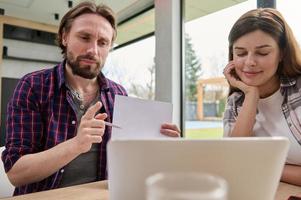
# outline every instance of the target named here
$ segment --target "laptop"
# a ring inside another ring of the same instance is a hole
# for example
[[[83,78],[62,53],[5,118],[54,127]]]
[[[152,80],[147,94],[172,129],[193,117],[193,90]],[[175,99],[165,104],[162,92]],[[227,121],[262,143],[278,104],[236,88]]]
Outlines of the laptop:
[[[223,177],[229,184],[228,200],[273,200],[277,189],[289,147],[289,142],[287,138],[279,137],[253,137],[251,138],[227,138],[211,140],[189,140],[181,138],[177,139],[128,140],[124,139],[115,140],[111,140],[108,145],[108,161],[109,195],[111,200],[145,200],[145,179],[149,176],[159,172],[174,171],[181,171],[183,172],[196,171],[214,174]]]

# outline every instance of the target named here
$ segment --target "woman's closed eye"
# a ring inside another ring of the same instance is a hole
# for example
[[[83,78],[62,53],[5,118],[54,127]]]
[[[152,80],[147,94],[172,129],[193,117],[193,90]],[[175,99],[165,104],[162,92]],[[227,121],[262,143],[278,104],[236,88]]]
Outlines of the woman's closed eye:
[[[258,55],[262,56],[266,56],[270,53],[268,52],[257,52]]]
[[[248,52],[236,52],[236,54],[235,52],[236,56],[241,57],[247,56],[248,54]],[[270,53],[265,51],[263,52],[260,51],[255,53],[260,56],[266,56]]]
[[[236,56],[241,57],[245,56],[249,53],[245,52],[236,52],[236,54],[235,52]]]

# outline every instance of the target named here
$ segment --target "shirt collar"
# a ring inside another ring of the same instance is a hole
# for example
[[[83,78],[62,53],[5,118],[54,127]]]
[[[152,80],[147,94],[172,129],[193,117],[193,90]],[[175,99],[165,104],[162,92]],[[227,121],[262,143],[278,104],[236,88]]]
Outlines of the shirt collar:
[[[64,85],[66,81],[65,76],[65,68],[66,60],[65,60],[58,64],[58,70],[57,68],[58,76],[59,89]],[[109,82],[107,78],[106,78],[102,72],[101,71],[97,78],[99,85],[101,91],[108,91],[109,89]]]
[[[64,68],[66,60],[65,62],[65,60],[63,61],[62,62],[58,64],[57,72],[58,76],[58,79],[59,89],[61,88],[64,83],[65,85],[65,73]]]
[[[296,83],[296,78],[284,76],[280,76],[280,86],[281,88],[294,86]]]

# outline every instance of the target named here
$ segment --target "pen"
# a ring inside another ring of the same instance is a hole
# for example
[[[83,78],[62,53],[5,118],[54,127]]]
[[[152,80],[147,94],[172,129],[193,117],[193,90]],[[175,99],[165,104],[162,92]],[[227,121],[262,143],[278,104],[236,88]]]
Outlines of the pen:
[[[105,125],[110,126],[112,127],[121,129],[121,127],[119,126],[106,121],[104,121]]]

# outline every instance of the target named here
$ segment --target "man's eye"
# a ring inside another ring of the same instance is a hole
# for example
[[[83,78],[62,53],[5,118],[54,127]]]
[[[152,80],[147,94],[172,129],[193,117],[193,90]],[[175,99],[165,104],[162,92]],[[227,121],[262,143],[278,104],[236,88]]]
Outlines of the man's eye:
[[[83,40],[87,41],[88,39],[89,41],[89,37],[81,36],[80,38]]]
[[[100,41],[99,44],[101,46],[108,46],[108,42],[104,41]]]

